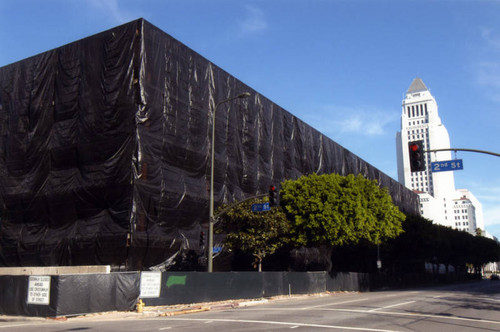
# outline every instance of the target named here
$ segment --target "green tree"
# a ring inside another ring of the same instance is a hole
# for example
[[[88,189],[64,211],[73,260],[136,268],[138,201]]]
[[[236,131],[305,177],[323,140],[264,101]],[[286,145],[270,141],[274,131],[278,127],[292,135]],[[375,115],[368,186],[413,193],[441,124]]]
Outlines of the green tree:
[[[473,264],[474,268],[478,274],[486,264],[492,262],[496,262],[500,260],[500,246],[498,242],[492,239],[487,238],[482,236],[474,236],[472,243],[472,251],[469,257],[469,263]]]
[[[376,181],[367,179],[362,176],[330,174],[319,175],[311,174],[295,180],[288,180],[282,183],[280,194],[282,205],[291,223],[291,240],[293,244],[300,246],[335,246],[358,243],[359,240],[364,239],[371,243],[377,244],[399,235],[402,231],[402,222],[406,216],[393,204],[387,189],[379,187]]]
[[[272,207],[271,211],[251,212],[251,205],[255,203],[262,203],[262,200],[254,199],[238,205],[228,211],[220,217],[220,221],[217,225],[217,233],[222,233],[226,234],[224,245],[229,248],[247,253],[252,254],[254,258],[254,266],[260,273],[262,270],[262,262],[265,257],[272,254],[278,249],[287,243],[290,226],[285,214],[280,207]],[[228,206],[220,206],[219,210],[220,212]]]
[[[419,215],[408,215],[403,223],[403,233],[394,239],[390,240],[387,245],[387,254],[386,258],[389,262],[386,263],[391,265],[392,272],[425,272],[425,262],[432,262],[436,255],[435,250],[436,234],[435,227],[430,220],[424,218]]]
[[[448,272],[448,267],[453,266],[456,273],[465,273],[468,267],[474,267],[477,274],[485,264],[500,260],[500,246],[496,241],[480,236],[474,236],[469,233],[438,224],[433,224],[432,221],[419,216],[408,216],[403,225],[404,233],[389,242],[388,247],[388,257],[392,265],[392,270],[398,272],[424,272],[425,263],[433,263],[433,273],[438,274],[439,264],[443,264]]]

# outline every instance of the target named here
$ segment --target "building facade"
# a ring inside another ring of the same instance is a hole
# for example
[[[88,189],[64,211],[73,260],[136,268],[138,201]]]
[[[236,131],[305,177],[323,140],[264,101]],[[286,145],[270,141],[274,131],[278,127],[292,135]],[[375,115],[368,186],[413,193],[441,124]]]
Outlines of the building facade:
[[[198,237],[208,228],[210,187],[213,172],[215,206],[240,201],[248,197],[267,192],[270,184],[278,186],[282,181],[313,173],[361,174],[388,189],[394,203],[405,213],[418,214],[418,195],[352,153],[142,18],[120,26],[0,68],[0,266],[110,265],[117,269],[139,270],[162,263],[174,264],[178,270],[200,269],[197,255],[205,255]],[[247,91],[251,97],[222,103],[215,118],[215,109],[219,102]]]
[[[476,234],[477,227],[484,230],[484,226],[481,203],[466,189],[455,189],[454,175],[452,171],[432,173],[431,163],[435,161],[444,161],[453,159],[450,151],[445,151],[425,153],[425,171],[411,173],[409,159],[408,143],[415,141],[423,141],[424,151],[451,148],[449,135],[439,116],[437,103],[427,87],[420,78],[415,78],[408,89],[402,102],[401,129],[396,136],[398,171],[398,181],[418,194],[420,199],[420,207],[422,216],[439,224]]]

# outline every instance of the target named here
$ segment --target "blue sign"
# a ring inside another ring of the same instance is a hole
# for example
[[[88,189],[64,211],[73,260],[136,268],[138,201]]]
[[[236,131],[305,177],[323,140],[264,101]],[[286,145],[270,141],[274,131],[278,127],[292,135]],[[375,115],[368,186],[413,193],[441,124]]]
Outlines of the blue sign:
[[[462,159],[456,159],[454,160],[443,161],[433,162],[431,164],[431,168],[433,173],[437,172],[448,171],[463,170],[463,163]]]
[[[218,246],[214,246],[213,248],[213,252],[214,254],[218,253],[222,251],[222,247]]]
[[[258,203],[256,204],[252,204],[251,209],[252,213],[253,212],[270,211],[270,204],[268,203]]]

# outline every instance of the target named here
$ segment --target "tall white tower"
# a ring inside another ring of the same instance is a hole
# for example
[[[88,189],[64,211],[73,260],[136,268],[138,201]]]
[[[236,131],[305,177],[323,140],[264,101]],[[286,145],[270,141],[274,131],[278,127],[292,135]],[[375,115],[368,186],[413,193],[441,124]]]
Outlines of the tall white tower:
[[[441,121],[438,114],[438,107],[436,101],[426,86],[420,78],[415,78],[408,89],[405,98],[402,102],[401,131],[397,133],[396,141],[397,145],[398,173],[398,181],[410,189],[420,192],[424,192],[437,198],[455,194],[454,176],[452,172],[446,172],[432,173],[430,162],[440,160],[451,160],[451,151],[446,151],[429,153],[425,153],[426,170],[422,172],[411,172],[410,167],[408,151],[408,142],[423,140],[424,150],[450,148],[450,141],[448,133]]]
[[[406,92],[405,98],[402,102],[401,131],[397,133],[396,138],[398,169],[398,181],[419,194],[422,215],[436,223],[475,234],[477,228],[484,229],[484,225],[481,205],[467,189],[455,190],[454,175],[452,171],[432,173],[431,162],[436,161],[452,160],[451,151],[446,151],[425,153],[426,170],[421,172],[411,172],[410,167],[408,143],[414,141],[423,141],[424,150],[450,149],[450,141],[448,133],[438,114],[438,107],[436,101],[426,86],[420,78],[415,78]]]

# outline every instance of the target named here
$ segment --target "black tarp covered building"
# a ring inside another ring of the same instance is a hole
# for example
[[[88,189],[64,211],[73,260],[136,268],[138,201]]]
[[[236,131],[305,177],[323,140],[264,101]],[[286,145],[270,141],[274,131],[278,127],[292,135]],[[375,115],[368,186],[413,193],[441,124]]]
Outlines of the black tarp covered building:
[[[107,264],[135,269],[145,268],[171,258],[183,248],[197,249],[200,231],[207,222],[210,173],[211,113],[217,102],[246,90],[252,97],[224,104],[216,116],[215,169],[215,201],[219,204],[266,192],[269,185],[312,172],[323,173],[362,174],[388,188],[393,200],[405,213],[418,213],[418,197],[406,188],[143,19],[124,25],[0,68],[0,266],[88,265]]]

